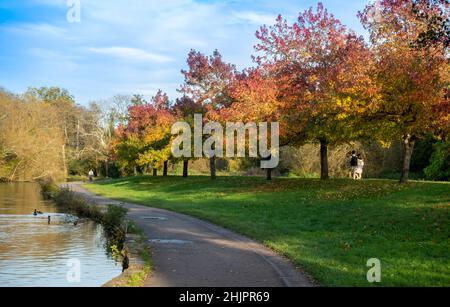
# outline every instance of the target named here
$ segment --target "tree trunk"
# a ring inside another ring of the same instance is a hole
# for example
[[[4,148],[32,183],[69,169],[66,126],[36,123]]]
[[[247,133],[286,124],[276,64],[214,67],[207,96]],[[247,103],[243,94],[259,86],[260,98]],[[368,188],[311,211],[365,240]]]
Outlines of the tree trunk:
[[[165,161],[164,163],[163,176],[166,176],[164,177],[168,176],[168,161]]]
[[[403,162],[402,173],[400,181],[401,184],[407,183],[409,179],[409,175],[411,160],[415,144],[415,139],[412,135],[408,135],[404,137],[403,142]]]
[[[78,117],[77,121],[77,125],[76,140],[76,150],[77,156],[79,152],[80,142],[79,138],[80,134],[80,121]]]
[[[211,157],[210,160],[210,167],[211,179],[214,180],[216,179],[216,170],[215,157]]]
[[[321,170],[321,179],[324,180],[328,180],[329,178],[329,174],[328,155],[328,143],[326,139],[320,139],[320,150]]]
[[[134,176],[137,177],[138,175],[138,171],[136,166],[135,165],[133,169],[134,171]]]
[[[68,177],[68,174],[66,158],[66,145],[64,145],[66,144],[62,145],[62,153],[63,165],[64,179],[65,181]]]
[[[183,178],[187,178],[188,176],[188,172],[189,160],[184,160],[183,163]]]
[[[106,158],[105,163],[105,178],[109,178],[109,163],[108,158]]]
[[[153,171],[153,176],[156,177],[158,172],[158,170],[154,168]]]
[[[266,177],[268,181],[271,181],[272,179],[272,169],[266,169]]]
[[[97,161],[96,160],[95,175],[96,178],[100,176],[101,170],[101,164]]]

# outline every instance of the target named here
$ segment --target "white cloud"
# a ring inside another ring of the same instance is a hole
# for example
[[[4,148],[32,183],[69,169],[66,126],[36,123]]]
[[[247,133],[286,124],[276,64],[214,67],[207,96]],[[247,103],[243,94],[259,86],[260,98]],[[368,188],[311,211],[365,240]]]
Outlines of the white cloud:
[[[265,25],[263,24],[269,25],[274,24],[277,17],[276,15],[264,14],[256,12],[248,11],[244,11],[242,12],[235,12],[234,14],[237,18],[252,24],[259,25]]]
[[[167,56],[155,53],[145,51],[145,50],[135,48],[123,47],[102,47],[104,48],[91,47],[88,51],[95,53],[114,57],[133,62],[138,62],[161,63],[165,63],[173,61],[173,59]]]
[[[46,23],[24,23],[20,24],[14,24],[2,27],[2,29],[16,34],[25,35],[30,35],[30,36],[38,34],[39,35],[51,36],[60,38],[66,36],[67,34],[66,30],[62,27],[57,26]]]

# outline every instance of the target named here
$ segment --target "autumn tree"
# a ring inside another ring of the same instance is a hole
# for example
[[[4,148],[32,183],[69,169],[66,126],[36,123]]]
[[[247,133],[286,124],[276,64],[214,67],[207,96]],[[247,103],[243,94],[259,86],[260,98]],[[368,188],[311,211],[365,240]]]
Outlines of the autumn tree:
[[[229,122],[256,123],[256,124],[278,122],[281,124],[280,131],[281,144],[287,144],[286,134],[287,128],[285,124],[287,122],[281,119],[284,117],[283,111],[284,103],[281,99],[280,90],[281,86],[267,68],[258,67],[244,70],[242,73],[238,73],[233,83],[230,87],[230,95],[233,101],[230,107],[221,109],[220,116],[223,121]],[[272,175],[272,169],[266,169],[267,179],[271,181]],[[247,141],[246,146],[250,153],[249,143]],[[227,139],[227,142],[232,140]]]
[[[207,56],[192,49],[188,56],[187,62],[188,66],[188,70],[182,70],[185,80],[180,90],[181,93],[203,107],[202,113],[205,121],[217,119],[217,115],[220,110],[231,105],[231,99],[229,93],[229,87],[232,83],[235,76],[235,69],[234,65],[224,62],[221,54],[216,49],[211,56]],[[214,179],[216,178],[215,154],[210,157],[210,164],[211,178]]]
[[[379,85],[381,97],[371,118],[379,123],[379,138],[389,141],[401,138],[403,142],[403,164],[401,182],[404,183],[408,181],[411,158],[416,141],[428,133],[443,136],[448,132],[449,114],[448,86],[450,82],[449,73],[448,45],[443,39],[430,39],[424,40],[424,33],[428,33],[430,29],[430,20],[437,18],[449,19],[448,1],[437,1],[417,0],[413,1],[391,0],[384,0],[369,5],[359,14],[364,27],[369,30],[373,49],[377,59],[377,70],[374,78]],[[417,42],[422,42],[418,47]]]
[[[131,98],[131,105],[136,106],[142,106],[146,104],[147,104],[146,100],[145,100],[143,95],[137,94],[133,94]]]
[[[443,44],[447,49],[450,45],[450,18],[448,11],[450,0],[428,0],[426,1],[413,1],[412,8],[416,18],[421,21],[424,25],[422,32],[419,33],[417,43],[416,41],[418,47],[425,47],[431,44]],[[423,9],[424,5],[426,9]]]
[[[22,181],[37,180],[48,177],[58,180],[65,179],[64,169],[61,149],[64,143],[64,138],[58,111],[54,106],[47,104],[42,104],[42,102],[30,96],[20,97],[0,90],[0,180],[17,181]]]
[[[75,101],[74,98],[67,90],[56,87],[43,87],[41,88],[29,88],[24,96],[42,101],[44,103],[48,104],[56,109],[58,113],[62,130],[64,135],[64,143],[62,146],[61,151],[63,159],[64,171],[66,178],[69,174],[68,167],[73,156],[76,156],[77,149],[79,149],[79,118]]]
[[[79,126],[79,132],[81,140],[81,145],[78,160],[86,165],[83,166],[90,168],[94,166],[97,170],[97,175],[101,172],[99,167],[104,166],[104,176],[109,178],[110,154],[110,143],[114,135],[114,128],[111,122],[111,115],[106,107],[99,103],[91,102],[87,108],[82,108],[83,114]],[[87,173],[87,169],[85,169],[83,173]]]
[[[157,110],[169,110],[170,108],[170,100],[167,94],[162,91],[163,90],[158,90],[156,95],[152,97],[152,102],[154,106]]]
[[[275,25],[270,27],[264,26],[257,33],[258,43],[255,48],[260,54],[256,59],[257,63],[264,67],[268,67],[278,81],[278,85],[282,91],[283,110],[284,116],[280,119],[285,120],[286,134],[291,136],[290,141],[291,145],[301,144],[307,141],[320,141],[321,179],[328,179],[328,145],[347,141],[359,137],[358,133],[362,129],[356,129],[357,114],[369,103],[372,89],[369,73],[371,65],[369,52],[365,45],[362,37],[358,37],[354,32],[348,29],[319,3],[316,12],[311,8],[300,14],[296,22],[290,24],[279,15]]]
[[[136,104],[129,107],[126,123],[119,126],[116,133],[117,136],[113,143],[115,155],[124,170],[132,170],[136,175],[138,168],[145,169],[152,168],[155,177],[159,168],[164,167],[164,174],[167,175],[167,164],[171,156],[171,150],[170,146],[171,136],[171,127],[174,122],[174,118],[171,113],[168,96],[160,91],[158,91],[157,95],[153,97],[150,103],[140,104]]]
[[[176,100],[176,101],[172,108],[172,113],[177,121],[181,121],[186,122],[190,125],[192,132],[194,125],[194,114],[203,114],[203,108],[202,104],[196,102],[190,98],[185,95]],[[183,178],[187,178],[189,173],[189,163],[190,159],[186,157],[182,157],[183,169]],[[191,148],[192,157],[193,155],[193,148]]]
[[[170,109],[170,103],[169,98],[167,94],[162,92],[162,90],[158,90],[157,94],[152,98],[152,100],[157,110],[160,111],[160,117],[165,117],[170,121],[161,123],[166,126],[166,134],[168,134],[167,129],[171,129],[168,125],[172,122],[170,122],[173,118],[169,119],[169,116],[171,117],[171,113],[168,113]],[[163,162],[163,176],[167,176],[168,174],[168,161],[169,157],[166,158],[168,159]]]
[[[146,151],[140,155],[139,161],[143,164],[148,163],[153,166],[153,173],[156,177],[158,169],[163,168],[163,175],[168,176],[168,163],[171,158],[171,141],[172,137],[171,132],[171,127],[175,122],[175,118],[172,114],[169,97],[159,89],[157,93],[152,99],[151,102],[154,109],[154,113],[146,128],[145,136],[143,141],[146,145]]]
[[[115,137],[112,143],[113,151],[115,159],[118,161],[123,172],[128,172],[132,171],[136,176],[139,168],[138,159],[139,161],[139,156],[145,149],[145,145],[143,141],[145,137],[147,128],[150,124],[156,111],[152,105],[148,104],[131,106],[128,109],[128,113],[126,123],[119,125],[116,130]]]

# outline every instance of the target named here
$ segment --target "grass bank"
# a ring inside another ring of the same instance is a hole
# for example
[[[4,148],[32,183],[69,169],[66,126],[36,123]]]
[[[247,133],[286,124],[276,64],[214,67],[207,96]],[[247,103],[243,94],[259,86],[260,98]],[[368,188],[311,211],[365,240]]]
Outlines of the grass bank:
[[[382,266],[382,281],[378,286],[450,286],[450,214],[449,210],[450,196],[450,183],[415,182],[402,186],[395,181],[383,180],[372,180],[357,182],[346,180],[332,180],[325,182],[312,179],[277,179],[269,183],[262,178],[242,177],[225,177],[213,182],[207,177],[193,177],[186,179],[175,177],[136,177],[102,182],[86,186],[90,191],[112,198],[167,209],[195,216],[224,226],[258,240],[278,252],[288,257],[308,272],[320,283],[327,286],[371,286],[367,281],[367,261],[371,258],[380,258]]]
[[[129,258],[129,268],[120,276],[112,280],[105,285],[105,287],[143,287],[145,282],[153,267],[153,264],[151,260],[151,255],[147,241],[148,239],[140,228],[137,227],[131,220],[128,225],[128,232],[125,244],[126,248],[121,251],[115,250],[116,257],[123,258],[126,254]]]

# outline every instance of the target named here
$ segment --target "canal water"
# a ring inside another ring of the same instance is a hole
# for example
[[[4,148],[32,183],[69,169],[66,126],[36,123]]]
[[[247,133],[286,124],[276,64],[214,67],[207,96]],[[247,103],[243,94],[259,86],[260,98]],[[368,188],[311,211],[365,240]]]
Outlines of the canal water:
[[[76,227],[73,222],[76,218],[72,216],[60,213],[51,201],[43,201],[38,184],[26,183],[2,184],[0,186],[0,287],[97,287],[101,286],[121,273],[121,265],[117,264],[108,254],[105,247],[105,237],[101,226],[86,220],[81,220]],[[44,214],[36,216],[32,215],[35,209]],[[52,218],[48,225],[48,216]]]

